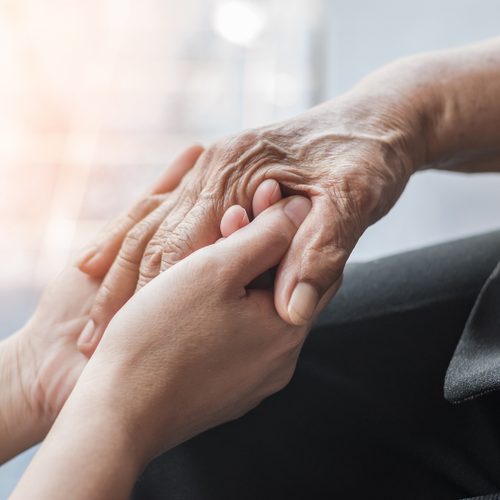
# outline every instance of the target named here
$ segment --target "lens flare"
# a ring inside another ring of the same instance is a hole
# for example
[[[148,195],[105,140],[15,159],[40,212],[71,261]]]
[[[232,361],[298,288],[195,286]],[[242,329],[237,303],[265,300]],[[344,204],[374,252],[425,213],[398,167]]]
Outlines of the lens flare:
[[[261,34],[265,26],[267,18],[266,12],[262,6],[256,3],[248,1],[225,1],[217,4],[215,10],[213,18],[213,26],[216,32],[224,39],[237,45],[247,46],[253,43]]]

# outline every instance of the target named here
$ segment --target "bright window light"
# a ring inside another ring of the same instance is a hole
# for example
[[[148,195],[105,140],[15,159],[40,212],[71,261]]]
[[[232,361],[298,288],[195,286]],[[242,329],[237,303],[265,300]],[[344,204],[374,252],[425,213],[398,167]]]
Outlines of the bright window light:
[[[284,73],[278,73],[270,79],[267,88],[267,97],[269,101],[278,106],[284,106],[282,107],[290,106],[296,103],[298,99],[301,90],[299,81],[292,75]]]
[[[266,14],[262,6],[250,1],[238,0],[219,2],[216,6],[213,19],[213,25],[216,32],[224,39],[232,43],[239,45],[250,45],[261,34],[266,22]]]

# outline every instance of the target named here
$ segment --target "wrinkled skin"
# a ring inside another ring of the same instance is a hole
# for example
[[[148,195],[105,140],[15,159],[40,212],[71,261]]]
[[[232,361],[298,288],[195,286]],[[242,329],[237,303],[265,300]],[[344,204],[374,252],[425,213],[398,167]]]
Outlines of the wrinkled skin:
[[[127,236],[114,269],[108,274],[91,314],[100,337],[112,317],[131,295],[158,275],[198,249],[214,243],[221,235],[219,227],[222,216],[231,205],[239,204],[252,214],[252,200],[259,186],[265,179],[274,179],[280,184],[284,195],[303,194],[311,199],[313,208],[280,264],[276,278],[275,303],[280,316],[292,325],[288,305],[297,282],[308,282],[317,292],[317,301],[341,275],[346,261],[357,241],[367,227],[385,215],[399,197],[415,167],[415,154],[408,137],[413,136],[417,121],[410,103],[401,102],[398,108],[346,97],[326,105],[320,106],[290,120],[267,127],[242,132],[215,142],[202,154],[193,170],[166,202],[134,228]],[[92,266],[87,266],[82,270],[92,274]]]
[[[317,306],[308,324],[301,326],[290,326],[276,312],[272,289],[247,289],[250,283],[280,262],[298,228],[311,210],[311,202],[303,197],[295,196],[277,202],[250,223],[243,208],[236,206],[226,212],[221,224],[225,238],[192,254],[141,289],[112,319],[98,347],[38,453],[15,490],[13,498],[38,498],[65,499],[77,493],[78,498],[129,498],[134,482],[149,461],[160,453],[211,427],[239,417],[288,383],[293,373],[301,347],[313,322],[339,286],[339,281],[330,289]]]

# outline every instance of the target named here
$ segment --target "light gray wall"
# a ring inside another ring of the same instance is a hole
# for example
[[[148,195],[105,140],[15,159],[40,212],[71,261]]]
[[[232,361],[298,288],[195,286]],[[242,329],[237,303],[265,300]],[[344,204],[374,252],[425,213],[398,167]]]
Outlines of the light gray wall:
[[[334,97],[346,91],[368,73],[398,58],[420,52],[454,47],[500,35],[500,0],[325,0],[324,65],[322,72],[324,77],[322,93],[324,99]],[[424,172],[414,176],[402,197],[391,213],[365,233],[353,255],[353,260],[364,260],[493,229],[500,228],[500,176],[495,174],[471,176],[436,172]]]

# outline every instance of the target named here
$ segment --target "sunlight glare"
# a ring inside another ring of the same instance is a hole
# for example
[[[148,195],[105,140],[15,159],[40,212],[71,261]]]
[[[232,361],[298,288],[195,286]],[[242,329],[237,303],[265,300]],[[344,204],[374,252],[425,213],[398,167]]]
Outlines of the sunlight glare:
[[[242,0],[231,0],[218,3],[216,7],[213,19],[213,25],[216,32],[224,39],[237,45],[249,45],[259,37],[266,23],[266,13],[263,7],[253,2]]]

